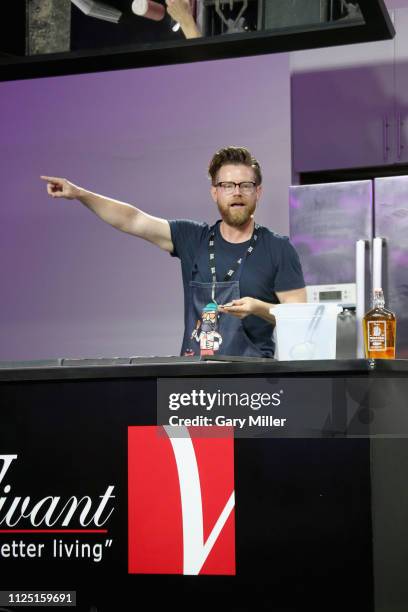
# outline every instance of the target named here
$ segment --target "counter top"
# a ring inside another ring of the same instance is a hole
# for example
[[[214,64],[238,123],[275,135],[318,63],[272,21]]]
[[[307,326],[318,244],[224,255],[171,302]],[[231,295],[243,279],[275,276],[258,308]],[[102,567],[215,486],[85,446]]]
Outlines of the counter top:
[[[343,360],[276,361],[272,359],[262,358],[217,357],[213,356],[202,359],[198,357],[158,356],[154,357],[136,357],[77,359],[58,359],[31,361],[0,361],[0,381],[7,382],[19,381],[129,378],[140,377],[148,378],[169,377],[201,377],[279,375],[318,375],[327,374],[335,376],[370,374],[382,376],[387,375],[397,376],[408,374],[408,360],[367,360],[363,359]]]

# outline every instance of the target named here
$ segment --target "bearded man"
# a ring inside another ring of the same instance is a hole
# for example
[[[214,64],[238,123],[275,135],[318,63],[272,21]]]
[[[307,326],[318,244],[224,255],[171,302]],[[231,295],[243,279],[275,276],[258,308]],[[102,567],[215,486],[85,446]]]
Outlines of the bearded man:
[[[245,147],[229,147],[219,150],[210,161],[211,196],[218,208],[221,218],[214,225],[188,220],[168,220],[152,216],[130,205],[85,190],[64,179],[43,176],[50,196],[79,200],[103,220],[116,228],[149,241],[181,260],[184,294],[184,333],[181,355],[194,355],[198,353],[197,342],[199,328],[210,324],[202,319],[204,312],[210,312],[204,318],[212,317],[214,330],[217,334],[216,350],[218,354],[254,357],[273,357],[274,345],[272,334],[275,321],[272,312],[274,303],[306,302],[303,274],[297,253],[287,238],[255,223],[254,216],[262,191],[262,177],[260,165]]]

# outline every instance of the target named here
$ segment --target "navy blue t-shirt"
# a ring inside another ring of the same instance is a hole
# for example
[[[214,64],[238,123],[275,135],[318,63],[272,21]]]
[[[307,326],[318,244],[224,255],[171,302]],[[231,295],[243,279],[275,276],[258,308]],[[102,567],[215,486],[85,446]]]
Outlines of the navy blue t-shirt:
[[[299,289],[305,286],[299,257],[287,237],[279,235],[260,225],[257,243],[253,252],[245,259],[240,281],[240,297],[253,297],[269,303],[280,303],[275,292]],[[210,228],[208,224],[183,219],[169,221],[174,250],[171,256],[180,258],[181,262],[184,291],[185,325],[188,311],[187,299],[189,282],[193,280],[199,282],[212,282],[209,268],[208,245]],[[227,272],[246,251],[251,241],[235,244],[223,239],[217,222],[215,234],[216,274],[217,281],[223,281]],[[241,321],[250,339],[266,357],[272,357],[274,353],[274,344],[272,340],[273,326],[261,318],[250,314]]]

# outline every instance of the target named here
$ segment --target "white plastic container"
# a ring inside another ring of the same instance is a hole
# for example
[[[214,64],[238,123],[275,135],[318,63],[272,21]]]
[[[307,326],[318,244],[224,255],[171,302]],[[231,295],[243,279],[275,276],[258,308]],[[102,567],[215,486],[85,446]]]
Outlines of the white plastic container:
[[[274,337],[276,345],[275,352],[275,359],[284,360],[323,360],[336,358],[336,343],[337,315],[343,308],[337,304],[317,303],[295,303],[291,304],[279,304],[269,310],[276,317],[276,326],[274,332]]]

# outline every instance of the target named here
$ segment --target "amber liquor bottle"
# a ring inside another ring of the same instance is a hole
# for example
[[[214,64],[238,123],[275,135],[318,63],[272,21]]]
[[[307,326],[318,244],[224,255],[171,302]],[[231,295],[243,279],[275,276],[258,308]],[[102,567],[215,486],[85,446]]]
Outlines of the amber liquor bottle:
[[[363,325],[365,352],[366,358],[371,359],[395,359],[396,327],[396,319],[395,314],[385,308],[385,303],[382,289],[375,289],[373,293],[373,307],[367,312],[363,318]]]

